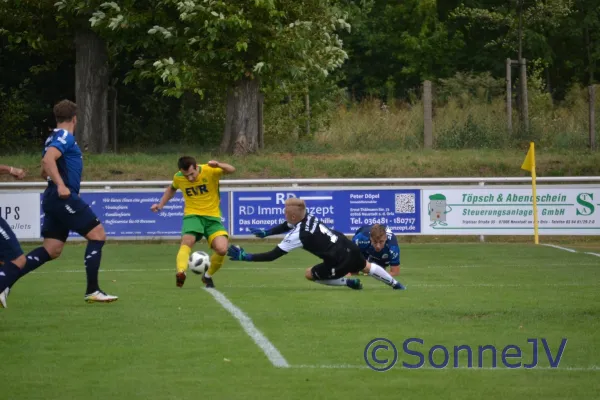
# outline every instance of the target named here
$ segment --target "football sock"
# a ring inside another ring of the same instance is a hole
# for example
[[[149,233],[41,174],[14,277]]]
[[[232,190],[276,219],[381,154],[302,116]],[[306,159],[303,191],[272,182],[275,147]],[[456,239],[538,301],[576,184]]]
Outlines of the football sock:
[[[20,272],[20,267],[9,261],[4,263],[0,268],[0,292],[4,291],[8,287],[9,287],[18,279]]]
[[[344,286],[348,285],[346,283],[347,279],[344,277],[343,278],[333,279],[318,280],[314,280],[314,282],[326,285],[335,286]]]
[[[383,282],[390,286],[394,286],[397,282],[385,269],[375,263],[371,263],[370,268],[369,275],[373,277],[378,280]]]
[[[177,266],[177,272],[185,272],[188,268],[188,264],[190,255],[192,250],[189,246],[185,245],[182,244],[178,252],[176,260]]]
[[[211,266],[205,274],[206,278],[210,278],[220,269],[224,262],[226,256],[222,256],[215,252],[211,255],[210,260]]]
[[[84,263],[86,268],[87,282],[87,287],[86,294],[89,294],[99,290],[98,277],[102,252],[102,248],[105,242],[103,241],[89,240],[86,249]]]
[[[26,259],[26,263],[23,269],[20,270],[20,273],[15,282],[22,277],[32,271],[49,261],[51,261],[51,257],[45,248],[42,246],[33,250],[27,254]]]

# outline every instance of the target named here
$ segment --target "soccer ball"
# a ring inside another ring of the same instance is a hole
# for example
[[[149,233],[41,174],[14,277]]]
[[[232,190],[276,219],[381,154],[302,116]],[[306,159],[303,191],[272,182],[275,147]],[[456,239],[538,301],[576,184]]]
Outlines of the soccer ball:
[[[210,256],[206,252],[200,251],[196,251],[190,255],[188,262],[188,266],[191,271],[196,274],[202,275],[209,269],[210,265]]]

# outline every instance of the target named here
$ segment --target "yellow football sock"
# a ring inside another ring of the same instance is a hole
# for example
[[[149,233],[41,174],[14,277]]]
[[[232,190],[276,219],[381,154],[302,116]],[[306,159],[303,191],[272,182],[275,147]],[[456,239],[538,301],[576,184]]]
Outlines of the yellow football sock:
[[[222,256],[215,252],[211,255],[210,259],[211,265],[208,271],[207,270],[207,274],[210,278],[214,274],[220,269],[224,262],[226,256]]]
[[[177,272],[183,272],[187,271],[188,267],[188,263],[191,252],[192,249],[189,246],[185,245],[181,245],[181,246],[177,255],[176,261],[177,263]]]

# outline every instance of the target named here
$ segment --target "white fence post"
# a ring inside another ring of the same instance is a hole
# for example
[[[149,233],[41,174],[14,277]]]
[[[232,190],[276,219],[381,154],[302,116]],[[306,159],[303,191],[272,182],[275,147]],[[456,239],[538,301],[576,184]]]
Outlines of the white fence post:
[[[480,235],[480,242],[485,242],[485,237],[484,235]],[[484,181],[480,181],[478,185],[482,187],[485,186],[485,182]]]

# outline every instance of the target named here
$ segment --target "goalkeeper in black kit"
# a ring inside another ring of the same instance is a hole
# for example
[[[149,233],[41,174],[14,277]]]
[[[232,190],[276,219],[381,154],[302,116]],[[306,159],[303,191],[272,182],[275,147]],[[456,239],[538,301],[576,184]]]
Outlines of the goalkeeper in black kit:
[[[297,198],[289,198],[285,203],[285,222],[268,230],[252,229],[253,233],[258,237],[262,238],[273,235],[287,233],[283,240],[270,252],[254,254],[247,253],[243,248],[233,245],[229,247],[227,254],[232,261],[267,262],[275,260],[297,248],[302,248],[323,260],[323,262],[307,269],[305,275],[307,279],[317,283],[334,286],[346,286],[352,289],[362,289],[362,284],[359,279],[353,279],[344,277],[349,273],[363,272],[386,284],[396,290],[403,290],[407,288],[397,281],[382,267],[365,259],[359,247],[344,235],[327,227],[313,215],[307,212],[305,201]]]

